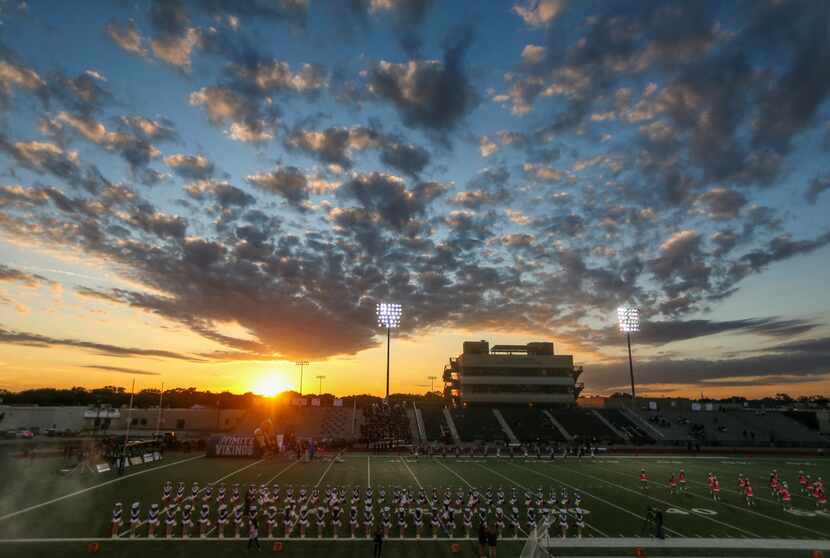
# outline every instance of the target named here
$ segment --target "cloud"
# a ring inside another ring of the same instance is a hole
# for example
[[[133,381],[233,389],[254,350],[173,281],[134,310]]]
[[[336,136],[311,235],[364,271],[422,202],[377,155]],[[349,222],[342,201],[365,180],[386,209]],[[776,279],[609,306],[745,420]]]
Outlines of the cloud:
[[[77,151],[66,150],[53,142],[29,141],[21,141],[13,142],[0,133],[0,151],[10,156],[20,165],[38,174],[49,174],[65,179],[72,185],[78,185],[82,184],[92,187],[91,183],[84,181]]]
[[[0,263],[0,282],[14,282],[21,283],[25,286],[30,287],[35,287],[41,284],[52,284],[52,281],[38,274],[35,274],[10,267]]]
[[[31,92],[39,93],[43,97],[46,93],[46,83],[37,72],[20,64],[16,63],[11,60],[4,60],[0,57],[0,110],[8,110],[13,91],[18,88]]]
[[[523,48],[521,55],[522,62],[527,65],[535,65],[540,63],[544,60],[547,50],[544,46],[528,44]]]
[[[256,203],[256,199],[246,192],[236,187],[225,181],[199,180],[186,186],[185,190],[190,197],[194,199],[201,200],[209,198],[216,202],[221,208],[240,207],[244,207],[252,205]]]
[[[264,172],[247,176],[245,181],[265,191],[279,195],[287,201],[289,205],[301,211],[305,211],[309,195],[308,181],[304,173],[296,167],[290,166],[286,167],[279,167],[269,172]]]
[[[830,190],[830,175],[826,176],[816,177],[812,180],[805,194],[806,199],[810,205],[815,205],[818,199],[819,195],[828,190]]]
[[[377,150],[382,163],[411,176],[417,176],[430,162],[430,153],[422,147],[406,142],[398,136],[386,134],[381,130],[371,127],[355,126],[350,128],[340,127],[332,127],[319,131],[296,129],[286,137],[284,144],[289,149],[306,153],[324,163],[337,166],[342,169],[350,169],[354,165],[356,154],[373,150]]]
[[[165,157],[164,161],[176,174],[183,178],[195,180],[206,179],[213,175],[214,169],[213,163],[202,154],[193,155],[176,154]]]
[[[715,220],[727,220],[736,218],[739,212],[747,203],[746,197],[741,193],[737,191],[724,188],[713,188],[700,196],[699,201],[706,206],[710,217]]]
[[[407,63],[397,64],[382,60],[369,69],[368,89],[376,98],[391,103],[399,112],[405,124],[414,128],[421,128],[435,132],[443,139],[448,132],[454,129],[478,103],[479,97],[467,76],[462,62],[472,40],[470,34],[464,34],[446,49],[442,61],[428,60],[411,60]]]
[[[273,138],[278,125],[278,114],[274,109],[262,110],[257,103],[227,87],[204,87],[190,94],[189,101],[192,106],[204,106],[210,122],[215,125],[229,124],[228,133],[230,138],[238,141],[256,143],[268,141]]]
[[[559,16],[563,12],[566,5],[566,0],[527,0],[523,2],[515,5],[512,9],[513,12],[523,19],[526,24],[531,27],[545,26],[549,24]]]
[[[723,387],[741,387],[751,380],[751,385],[775,385],[826,380],[830,372],[827,362],[827,354],[799,352],[795,354],[774,354],[728,359],[669,359],[663,358],[637,361],[635,372],[638,385],[683,386],[698,386],[707,383]],[[625,385],[628,361],[619,361],[614,363],[593,364],[587,367],[582,379],[595,390],[605,390]]]
[[[111,372],[126,373],[124,374],[138,375],[157,376],[161,375],[160,373],[140,370],[115,366],[101,365],[83,365],[84,368]]]
[[[429,163],[431,158],[429,151],[419,146],[409,143],[404,143],[396,139],[387,136],[381,147],[380,160],[385,164],[412,177],[417,177]]]
[[[707,319],[673,320],[659,320],[647,319],[642,321],[641,330],[637,335],[636,343],[648,345],[661,346],[670,343],[694,339],[727,333],[751,335],[759,335],[776,338],[794,337],[816,329],[819,325],[810,321],[798,319],[787,319],[779,317],[769,317],[765,318],[750,318],[720,321]],[[615,327],[609,327],[604,331],[603,336],[592,340],[598,344],[607,344],[620,337]]]
[[[380,216],[381,220],[394,229],[401,230],[416,218],[424,214],[429,204],[436,198],[442,195],[447,190],[443,185],[435,183],[419,183],[413,189],[408,189],[404,180],[393,175],[375,172],[368,174],[362,174],[347,182],[337,192],[344,198],[351,198],[358,202],[368,211],[376,213]]]
[[[132,348],[67,338],[55,338],[37,334],[4,329],[0,328],[0,343],[46,348],[53,347],[70,347],[84,349],[108,356],[119,357],[140,357],[163,358],[196,362],[201,362],[202,359],[179,353],[162,350]]]
[[[386,18],[382,23],[391,18],[392,30],[400,45],[409,56],[416,56],[421,46],[422,40],[419,34],[420,27],[434,3],[434,0],[355,0],[348,2],[337,3],[333,5],[336,22],[341,32],[347,36],[355,35],[358,30],[364,31],[369,28],[372,18]]]
[[[369,128],[357,126],[352,128],[336,127],[328,128],[321,131],[314,131],[298,129],[287,136],[284,143],[289,149],[302,151],[311,155],[325,163],[333,163],[345,168],[351,168],[353,161],[353,154],[377,146],[380,141],[380,134]]]
[[[105,34],[120,48],[128,53],[144,57],[148,55],[148,49],[144,46],[144,42],[133,21],[131,21],[126,24],[121,24],[117,22],[109,22],[104,29]]]

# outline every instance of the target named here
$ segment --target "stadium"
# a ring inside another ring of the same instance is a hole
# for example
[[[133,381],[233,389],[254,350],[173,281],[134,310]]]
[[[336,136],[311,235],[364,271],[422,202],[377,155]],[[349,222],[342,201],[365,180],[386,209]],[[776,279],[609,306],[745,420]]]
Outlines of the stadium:
[[[233,556],[461,558],[830,558],[830,293],[830,0],[0,0],[0,558]]]
[[[824,480],[830,472],[825,452],[830,450],[827,410],[652,398],[580,401],[579,369],[570,355],[555,355],[552,342],[505,346],[465,341],[462,353],[445,367],[443,396],[353,400],[293,395],[245,409],[96,407],[2,407],[3,426],[49,434],[4,444],[4,478],[15,479],[4,492],[0,514],[0,545],[11,552],[56,551],[69,555],[103,554],[138,555],[143,553],[233,555],[245,546],[252,523],[259,532],[258,543],[267,551],[298,555],[320,552],[349,555],[367,552],[381,532],[386,552],[409,555],[470,555],[478,551],[480,528],[496,532],[501,555],[534,556],[742,556],[812,556],[830,547]]]

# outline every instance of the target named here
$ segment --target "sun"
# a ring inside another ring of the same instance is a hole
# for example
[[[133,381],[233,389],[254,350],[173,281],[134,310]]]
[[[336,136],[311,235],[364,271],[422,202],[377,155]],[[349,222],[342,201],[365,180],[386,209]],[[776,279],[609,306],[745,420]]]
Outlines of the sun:
[[[272,397],[284,391],[291,389],[291,387],[285,382],[283,378],[278,375],[267,375],[259,378],[252,389],[252,392],[263,396]]]

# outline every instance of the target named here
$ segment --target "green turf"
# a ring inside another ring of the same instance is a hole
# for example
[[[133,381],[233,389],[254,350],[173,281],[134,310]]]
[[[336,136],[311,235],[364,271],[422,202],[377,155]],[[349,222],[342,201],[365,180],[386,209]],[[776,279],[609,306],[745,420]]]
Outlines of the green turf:
[[[830,478],[830,461],[817,459],[729,457],[706,459],[672,456],[652,458],[605,457],[537,462],[533,459],[403,459],[394,455],[346,454],[343,464],[322,460],[311,463],[294,463],[287,459],[193,459],[197,454],[168,454],[157,471],[146,465],[128,470],[132,476],[12,517],[1,516],[118,478],[111,473],[101,475],[90,473],[59,474],[61,458],[41,458],[28,462],[0,453],[0,539],[99,538],[109,537],[111,507],[116,500],[128,506],[134,499],[143,502],[142,516],[151,502],[159,502],[164,480],[209,483],[226,476],[225,483],[273,483],[299,485],[391,486],[432,487],[503,487],[509,499],[511,487],[520,487],[519,506],[523,523],[525,518],[523,490],[554,486],[580,490],[587,511],[585,537],[637,537],[643,533],[643,516],[648,505],[679,509],[687,514],[665,514],[669,536],[745,539],[747,551],[650,550],[648,556],[809,556],[808,552],[800,553],[756,549],[753,538],[830,539],[830,514],[809,516],[788,514],[768,493],[767,480],[770,469],[778,468],[794,490],[794,507],[814,512],[813,500],[798,494],[797,474],[800,468],[815,476]],[[227,556],[245,553],[245,540],[224,542],[163,540],[137,543],[104,540],[100,555],[145,556],[158,550],[166,556],[188,555]],[[283,554],[292,556],[328,554],[333,558],[355,555],[367,556],[372,549],[369,541],[288,541]],[[394,541],[396,526],[385,550],[387,556],[451,556],[449,540],[432,541],[428,519],[420,541]],[[0,554],[13,556],[18,549],[31,556],[87,554],[85,542],[39,543],[0,543]],[[664,486],[671,472],[684,467],[690,480],[687,494],[670,496]],[[734,487],[738,472],[750,477],[756,490],[756,507],[748,509]],[[556,555],[631,556],[631,549],[568,548],[556,551]],[[722,502],[714,503],[709,496],[705,478],[710,471],[719,475],[723,487]],[[499,547],[500,556],[518,556],[524,542],[504,538]],[[652,480],[649,492],[641,492],[636,474],[645,466]],[[463,540],[461,556],[477,556],[477,544]],[[340,536],[348,536],[348,513],[345,509]],[[693,507],[716,512],[710,516],[693,511]],[[459,518],[455,537],[464,537]],[[317,536],[313,518],[309,536]],[[270,541],[263,541],[263,546],[270,551]],[[415,536],[412,525],[406,536]],[[281,521],[276,536],[282,537]],[[330,526],[323,535],[332,535]],[[551,530],[558,533],[556,521]]]

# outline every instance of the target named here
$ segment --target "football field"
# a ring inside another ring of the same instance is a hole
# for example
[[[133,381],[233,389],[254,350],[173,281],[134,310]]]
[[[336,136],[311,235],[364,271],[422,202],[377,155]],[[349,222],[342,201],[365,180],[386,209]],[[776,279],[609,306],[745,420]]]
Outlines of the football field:
[[[504,490],[506,510],[515,487],[521,531],[514,540],[509,520],[498,545],[499,556],[520,556],[528,530],[524,491],[569,494],[567,537],[562,540],[558,514],[554,514],[549,543],[543,543],[549,556],[632,556],[639,546],[650,556],[811,556],[816,549],[830,556],[830,511],[817,511],[812,497],[800,494],[797,477],[801,469],[813,478],[830,478],[830,461],[819,458],[782,458],[611,455],[597,458],[542,460],[522,458],[414,458],[408,455],[347,453],[340,462],[325,457],[306,464],[281,457],[271,459],[207,458],[199,454],[167,454],[163,461],[131,468],[122,476],[86,472],[60,473],[60,458],[20,459],[7,452],[0,463],[0,556],[88,556],[90,543],[98,543],[100,556],[234,556],[246,553],[246,538],[233,539],[233,527],[226,528],[224,540],[216,537],[216,502],[211,502],[211,529],[206,540],[198,537],[198,516],[190,539],[181,539],[179,526],[174,539],[164,539],[164,514],[156,539],[148,539],[146,525],[141,525],[137,538],[128,537],[126,521],[119,539],[110,539],[111,512],[116,501],[124,502],[126,520],[132,501],[140,501],[142,521],[151,503],[160,503],[164,481],[185,481],[188,495],[194,480],[201,485],[240,483],[243,492],[249,484],[279,485],[281,489],[345,487],[347,496],[343,521],[336,540],[329,520],[319,535],[314,516],[303,540],[296,529],[289,538],[283,535],[281,503],[278,526],[269,540],[264,518],[260,513],[262,552],[272,553],[275,540],[283,542],[283,555],[369,556],[373,549],[363,527],[363,492],[371,486],[377,495],[381,488],[408,487],[417,494],[422,487],[431,502],[434,487],[442,499],[446,488],[456,489]],[[402,541],[396,522],[384,546],[384,556],[478,556],[478,542],[467,538],[460,515],[452,532],[440,530],[434,539],[428,514],[418,539],[411,518]],[[768,477],[775,468],[793,489],[793,510],[787,510],[769,493]],[[348,508],[353,487],[360,487],[360,537],[350,538]],[[653,540],[654,529],[646,523],[646,510],[650,505],[664,510],[666,541]],[[755,507],[748,508],[735,486],[739,472],[750,479],[755,489]],[[684,468],[689,479],[686,494],[669,494],[668,477]],[[574,493],[579,493],[586,525],[579,540],[573,513]],[[707,474],[716,473],[722,484],[721,502],[714,502],[707,487]],[[641,490],[638,474],[645,467],[650,479],[648,491]],[[459,554],[452,553],[452,543],[460,545]],[[478,519],[476,515],[471,535],[475,537]]]

